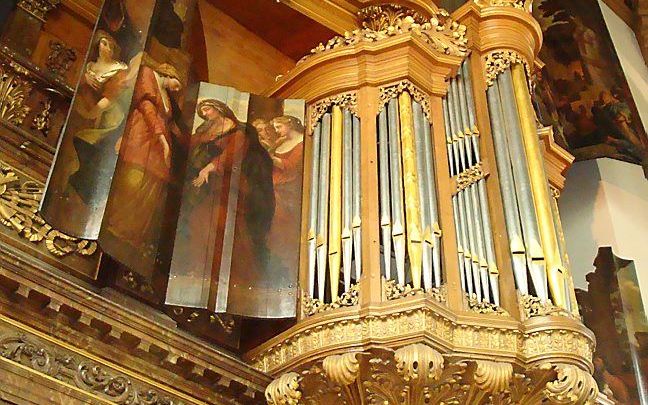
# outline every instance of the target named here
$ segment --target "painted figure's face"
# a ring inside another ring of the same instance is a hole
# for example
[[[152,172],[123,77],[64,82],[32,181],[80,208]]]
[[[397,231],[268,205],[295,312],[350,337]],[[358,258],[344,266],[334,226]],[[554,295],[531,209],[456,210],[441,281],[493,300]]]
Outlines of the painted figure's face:
[[[256,122],[254,125],[260,138],[264,139],[268,139],[270,138],[270,134],[268,128],[268,123],[264,121],[260,122]]]
[[[288,135],[290,128],[289,126],[283,123],[278,122],[274,122],[273,125],[276,132],[278,136],[282,137]]]
[[[102,38],[99,42],[98,47],[99,55],[103,58],[112,59],[113,57],[113,51],[112,47],[110,43],[107,38]]]
[[[200,108],[201,115],[206,118],[206,120],[210,121],[214,121],[222,118],[218,111],[214,108],[213,107],[208,105],[205,105]]]

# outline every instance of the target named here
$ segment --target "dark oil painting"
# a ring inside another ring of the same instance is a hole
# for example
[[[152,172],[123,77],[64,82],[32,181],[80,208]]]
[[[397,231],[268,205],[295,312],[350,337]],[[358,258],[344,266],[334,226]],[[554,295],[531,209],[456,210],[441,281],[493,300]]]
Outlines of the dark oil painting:
[[[645,312],[634,262],[616,257],[610,247],[601,247],[594,263],[596,270],[586,276],[588,283],[588,291],[576,290],[577,299],[580,307],[585,325],[595,333],[597,343],[593,361],[595,368],[594,376],[601,391],[618,404],[629,405],[642,405],[648,403],[648,319]]]
[[[648,162],[648,139],[644,130],[600,8],[596,0],[540,0],[534,3],[534,17],[540,22],[544,36],[544,43],[539,57],[546,65],[537,75],[534,100],[539,119],[546,125],[554,125],[557,141],[580,160],[607,157],[644,165]]]
[[[51,224],[69,234],[86,239],[97,239],[104,219],[104,215],[114,177],[129,177],[136,182],[133,172],[126,168],[115,174],[118,159],[140,165],[141,171],[166,178],[161,167],[151,170],[146,165],[151,162],[133,161],[133,155],[144,152],[142,148],[150,147],[153,154],[160,148],[165,149],[162,167],[170,158],[171,119],[176,113],[174,109],[182,89],[186,84],[190,60],[188,53],[183,49],[186,42],[186,29],[194,12],[195,0],[106,0],[101,11],[58,149],[41,206],[41,213]],[[155,124],[165,128],[154,128],[167,142],[158,137],[156,146],[133,145],[138,142],[149,142],[143,132],[152,131]],[[152,123],[147,118],[153,115],[159,114],[160,122]],[[151,181],[149,174],[139,181]],[[125,149],[122,157],[119,150],[123,145]]]
[[[304,117],[305,104],[303,100],[270,99],[241,92],[229,87],[200,83],[194,128],[191,136],[167,293],[167,304],[179,306],[202,308],[250,317],[281,318],[294,317],[296,311],[297,275],[301,217]]]

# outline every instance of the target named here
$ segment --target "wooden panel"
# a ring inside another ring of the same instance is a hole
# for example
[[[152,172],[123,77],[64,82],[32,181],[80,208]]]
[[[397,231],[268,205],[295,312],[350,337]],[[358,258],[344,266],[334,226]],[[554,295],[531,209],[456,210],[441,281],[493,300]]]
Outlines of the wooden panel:
[[[238,23],[232,18],[206,1],[200,1],[199,5],[202,21],[205,28],[205,41],[208,52],[209,81],[216,84],[231,86],[243,91],[258,94],[262,93],[274,83],[277,75],[284,74],[294,66],[294,61],[255,34]]]
[[[263,39],[286,55],[294,60],[298,60],[321,42],[325,42],[335,35],[334,31],[314,21],[303,14],[284,4],[267,0],[209,0],[209,2],[232,17],[241,25]]]

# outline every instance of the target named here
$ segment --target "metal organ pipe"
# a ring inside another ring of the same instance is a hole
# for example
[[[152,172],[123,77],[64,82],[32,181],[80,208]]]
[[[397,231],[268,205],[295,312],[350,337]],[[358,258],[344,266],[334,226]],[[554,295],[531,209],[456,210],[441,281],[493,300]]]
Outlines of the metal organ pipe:
[[[388,118],[390,161],[391,208],[392,226],[392,238],[396,262],[396,269],[399,284],[405,284],[405,224],[404,199],[401,154],[400,122],[398,104],[398,100],[394,98],[388,102]]]
[[[321,122],[321,137],[320,168],[319,189],[318,196],[319,200],[318,209],[317,234],[317,264],[318,286],[318,298],[324,301],[325,291],[325,285],[327,270],[328,248],[328,213],[330,169],[330,149],[331,127],[331,113],[325,113]]]
[[[312,141],[311,168],[311,192],[309,202],[308,231],[307,237],[308,251],[308,292],[310,297],[314,297],[315,274],[316,266],[317,233],[318,211],[318,197],[319,187],[316,186],[320,183],[319,173],[320,151],[321,129],[321,124],[318,122],[313,131]]]

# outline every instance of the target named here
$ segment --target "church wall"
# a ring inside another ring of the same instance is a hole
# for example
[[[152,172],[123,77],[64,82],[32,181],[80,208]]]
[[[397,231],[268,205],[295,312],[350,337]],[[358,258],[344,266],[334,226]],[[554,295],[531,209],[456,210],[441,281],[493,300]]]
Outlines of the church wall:
[[[646,249],[648,222],[648,181],[644,178],[641,166],[606,158],[575,163],[568,173],[565,189],[559,201],[567,247],[576,288],[587,289],[586,275],[594,270],[593,262],[600,247],[611,246],[615,255],[624,259],[634,260],[645,309],[648,312],[648,249]]]
[[[645,63],[638,43],[633,30],[608,6],[601,0],[599,0],[604,19],[609,31],[622,67],[635,102],[644,127],[648,131],[648,92],[645,91],[648,87],[648,68]]]
[[[272,46],[239,24],[232,18],[205,0],[198,2],[205,31],[205,41],[208,52],[209,81],[216,84],[231,86],[245,92],[262,93],[274,83],[277,75],[284,74],[294,66],[295,62]]]

